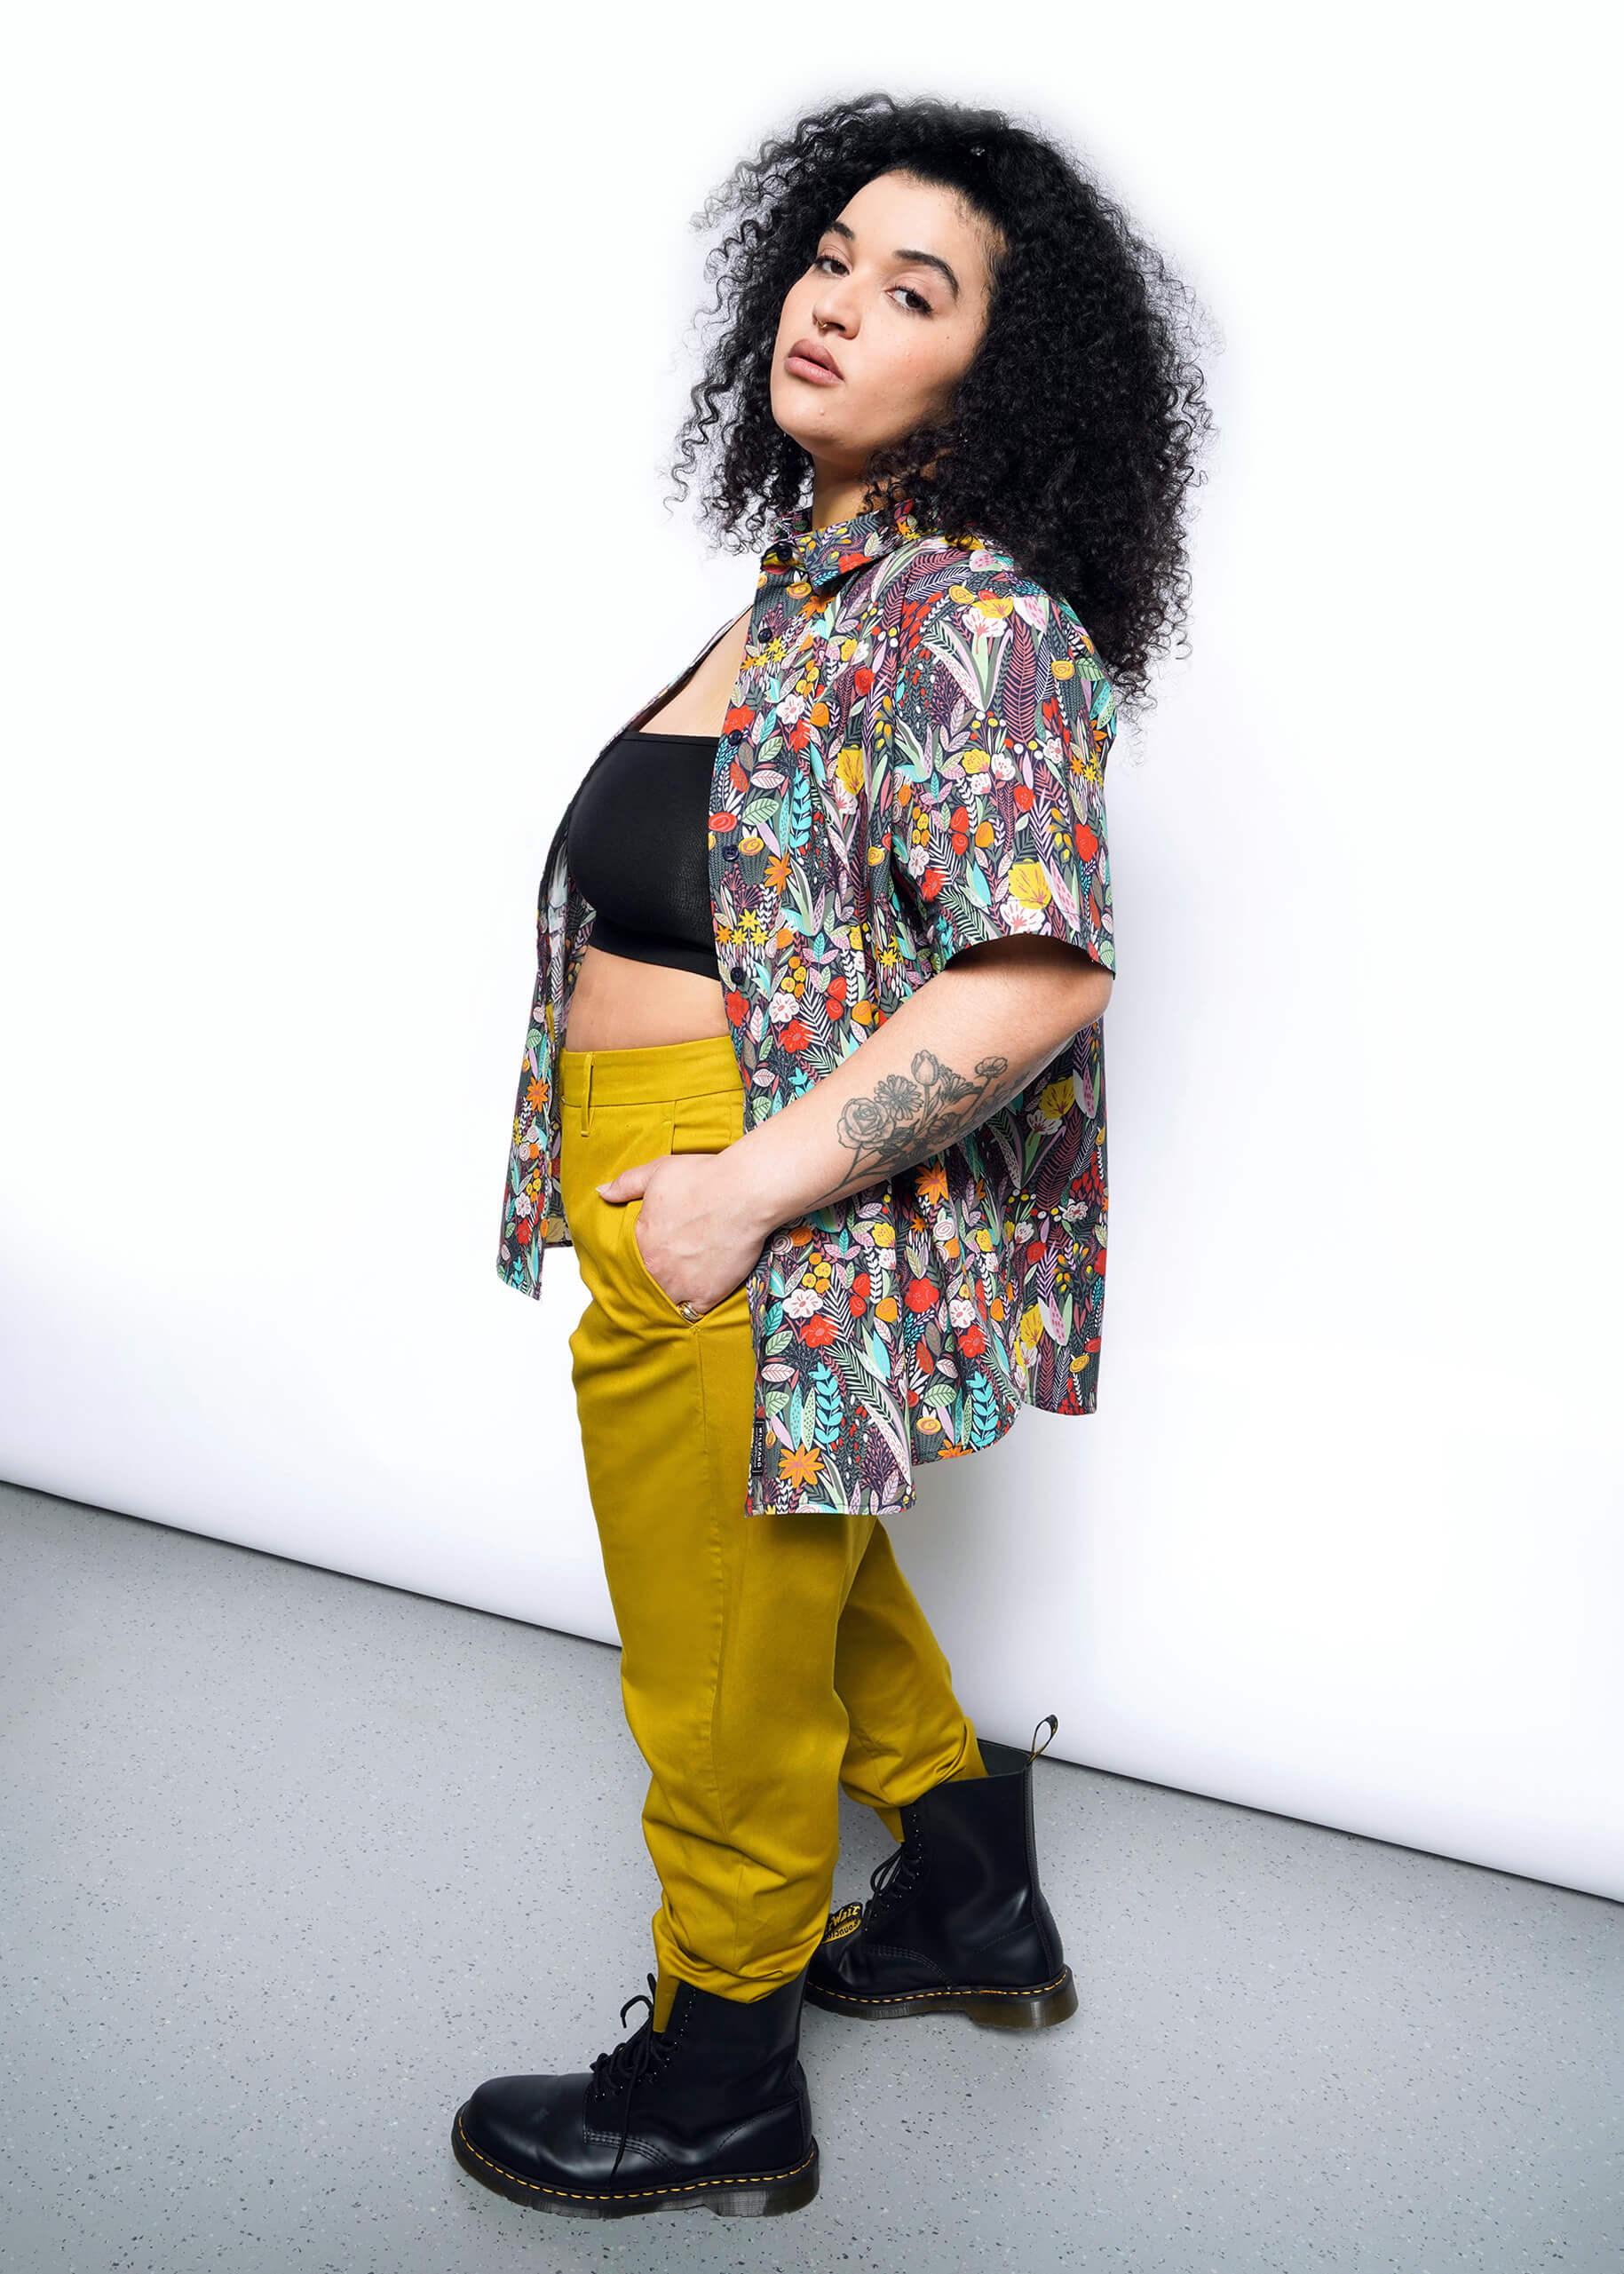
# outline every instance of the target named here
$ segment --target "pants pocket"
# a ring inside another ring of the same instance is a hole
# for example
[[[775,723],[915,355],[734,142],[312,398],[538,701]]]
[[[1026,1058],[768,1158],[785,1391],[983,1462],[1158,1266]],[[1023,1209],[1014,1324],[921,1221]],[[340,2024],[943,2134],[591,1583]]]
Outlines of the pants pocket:
[[[637,1237],[637,1223],[643,1203],[639,1196],[622,1204],[622,1212],[628,1220],[624,1235],[630,1268],[649,1301],[656,1304],[663,1316],[686,1330],[696,1323],[683,1312],[654,1277],[644,1258]]]

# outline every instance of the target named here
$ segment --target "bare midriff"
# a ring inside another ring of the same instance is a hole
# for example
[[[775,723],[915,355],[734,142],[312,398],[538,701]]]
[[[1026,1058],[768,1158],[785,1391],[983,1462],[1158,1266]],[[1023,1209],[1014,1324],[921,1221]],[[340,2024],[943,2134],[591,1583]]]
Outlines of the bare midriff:
[[[570,1050],[602,1050],[653,1047],[729,1034],[723,984],[681,969],[624,958],[589,946],[584,952],[570,1004],[564,1046]],[[655,715],[641,721],[641,731],[711,735],[718,741],[742,661],[751,613],[748,609],[704,658],[689,679]]]

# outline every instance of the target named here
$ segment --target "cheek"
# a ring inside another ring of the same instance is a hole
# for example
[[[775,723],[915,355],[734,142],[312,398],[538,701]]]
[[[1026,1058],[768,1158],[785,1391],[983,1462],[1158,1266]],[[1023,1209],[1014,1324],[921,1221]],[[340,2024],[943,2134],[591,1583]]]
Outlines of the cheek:
[[[815,331],[812,311],[814,296],[813,288],[803,279],[791,288],[782,305],[778,329],[778,341],[784,345],[804,334],[812,336]]]
[[[925,345],[902,342],[886,357],[883,369],[874,373],[878,392],[894,417],[912,423],[937,400],[948,383],[942,358]]]

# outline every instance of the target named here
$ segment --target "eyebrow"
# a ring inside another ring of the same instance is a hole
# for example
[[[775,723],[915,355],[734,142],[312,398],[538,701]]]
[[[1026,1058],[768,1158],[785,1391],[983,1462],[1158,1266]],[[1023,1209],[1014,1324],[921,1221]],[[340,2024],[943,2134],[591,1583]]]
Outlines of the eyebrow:
[[[900,261],[922,265],[937,270],[944,276],[955,299],[962,296],[959,281],[951,266],[943,259],[918,249],[897,249],[892,257]],[[826,234],[836,234],[849,244],[855,245],[855,234],[848,225],[837,219],[827,225]]]

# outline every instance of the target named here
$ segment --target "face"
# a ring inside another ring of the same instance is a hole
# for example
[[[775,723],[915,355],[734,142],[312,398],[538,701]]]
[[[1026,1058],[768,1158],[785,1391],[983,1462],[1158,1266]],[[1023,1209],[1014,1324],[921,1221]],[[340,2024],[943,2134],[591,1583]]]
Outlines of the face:
[[[871,452],[947,414],[957,381],[971,362],[983,337],[991,294],[986,225],[946,188],[891,171],[865,183],[825,228],[808,270],[793,284],[782,305],[771,376],[771,407],[775,422],[809,453],[814,468],[814,526],[846,517],[860,509],[864,472]],[[798,361],[791,352],[798,341],[823,348],[838,373]]]

